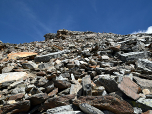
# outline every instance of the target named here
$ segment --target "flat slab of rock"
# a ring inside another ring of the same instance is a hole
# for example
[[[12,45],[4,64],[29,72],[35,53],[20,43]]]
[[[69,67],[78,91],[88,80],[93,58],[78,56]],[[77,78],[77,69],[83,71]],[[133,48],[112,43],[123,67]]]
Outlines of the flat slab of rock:
[[[6,73],[0,74],[0,83],[2,83],[8,81],[18,80],[22,78],[26,77],[29,75],[25,72],[9,72],[11,73]]]
[[[52,114],[64,112],[66,111],[66,112],[70,111],[74,111],[74,106],[72,105],[65,105],[67,106],[62,106],[50,109],[47,110],[47,114]]]
[[[124,77],[120,84],[118,84],[119,89],[122,91],[128,96],[135,100],[136,100],[140,97],[138,93],[139,93],[140,90],[141,92],[141,88],[134,82],[128,77]]]
[[[133,76],[134,79],[139,86],[143,89],[149,89],[151,93],[152,91],[152,80],[144,79],[137,77]]]
[[[45,110],[57,107],[61,106],[70,105],[72,101],[73,98],[74,100],[75,96],[76,95],[67,95],[63,96],[60,96],[47,99],[44,103],[44,104],[38,109],[42,111]]]
[[[136,64],[138,69],[144,70],[144,72],[152,72],[152,61],[150,61],[147,59],[138,59],[138,60]]]
[[[140,58],[144,58],[145,57],[145,53],[143,52],[130,52],[128,53],[120,54],[120,58],[121,60],[126,62],[129,61],[134,61],[139,59]]]
[[[0,109],[0,114],[16,114],[21,112],[25,112],[29,111],[30,107],[30,101],[28,100],[23,100],[25,101],[21,101],[21,102],[8,105],[2,106]]]
[[[80,97],[76,100],[74,100],[73,104],[77,106],[80,104],[85,103],[86,103],[99,109],[103,110],[107,110],[117,114],[133,114],[134,111],[132,106],[127,102],[122,99],[118,96],[106,95],[108,96],[82,96]]]
[[[44,55],[35,57],[34,60],[36,62],[49,62],[51,58],[57,58],[61,57],[61,55],[69,52],[69,50],[64,50],[62,51],[56,52]]]
[[[79,104],[80,109],[84,112],[88,114],[104,114],[102,111],[86,103],[81,103],[83,104]]]
[[[12,59],[16,60],[18,56],[19,57],[28,57],[33,56],[33,57],[37,55],[37,53],[31,52],[19,52],[17,53],[11,53],[7,55],[8,57],[8,59]]]

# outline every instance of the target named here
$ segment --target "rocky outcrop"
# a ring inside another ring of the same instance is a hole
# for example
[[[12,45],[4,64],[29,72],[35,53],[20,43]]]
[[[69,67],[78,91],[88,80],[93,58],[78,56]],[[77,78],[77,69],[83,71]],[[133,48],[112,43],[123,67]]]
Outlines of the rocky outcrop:
[[[49,33],[44,35],[45,41],[17,44],[12,44],[0,42],[0,113],[5,114],[9,113],[14,114],[24,113],[35,114],[85,114],[134,114],[132,113],[139,114],[141,113],[146,114],[151,113],[152,105],[152,62],[151,55],[152,57],[152,34],[148,34],[144,33],[123,35],[108,33],[102,33],[75,31],[61,29],[54,33]]]

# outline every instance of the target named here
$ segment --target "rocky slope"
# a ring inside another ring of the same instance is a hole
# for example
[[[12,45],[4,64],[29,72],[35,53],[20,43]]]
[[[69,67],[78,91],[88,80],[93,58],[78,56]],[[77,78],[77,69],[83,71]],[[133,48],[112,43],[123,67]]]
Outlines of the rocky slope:
[[[63,29],[64,30],[58,30],[56,34],[50,33],[44,35],[45,41],[17,44],[12,44],[0,42],[0,113],[3,114],[73,114],[139,114],[152,114],[152,62],[151,58],[152,54],[152,34],[143,34],[143,33],[131,35],[121,35],[110,33],[99,33],[89,32],[71,31]]]

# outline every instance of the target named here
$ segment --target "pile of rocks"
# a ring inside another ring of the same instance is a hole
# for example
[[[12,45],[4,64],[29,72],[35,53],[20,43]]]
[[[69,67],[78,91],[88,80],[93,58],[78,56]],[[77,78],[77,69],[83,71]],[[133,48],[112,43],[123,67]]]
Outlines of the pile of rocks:
[[[57,30],[57,34],[51,33],[44,35],[45,41],[17,44],[12,44],[0,42],[0,113],[3,114],[9,113],[10,114],[135,114],[152,114],[152,62],[151,58],[152,54],[152,34],[147,34],[143,33],[127,35],[121,35],[110,33],[96,33],[88,31],[86,32],[64,30]]]

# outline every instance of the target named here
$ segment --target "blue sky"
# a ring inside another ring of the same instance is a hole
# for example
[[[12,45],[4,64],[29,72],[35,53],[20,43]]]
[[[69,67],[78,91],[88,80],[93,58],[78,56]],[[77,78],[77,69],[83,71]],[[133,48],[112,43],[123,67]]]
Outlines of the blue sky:
[[[129,34],[135,32],[147,32],[148,26],[151,33],[152,27],[152,0],[0,0],[0,40],[5,43],[21,43],[37,41],[44,41],[44,34],[49,33],[56,33],[58,29],[66,29],[74,31],[81,31],[106,32],[110,32],[118,34]]]

